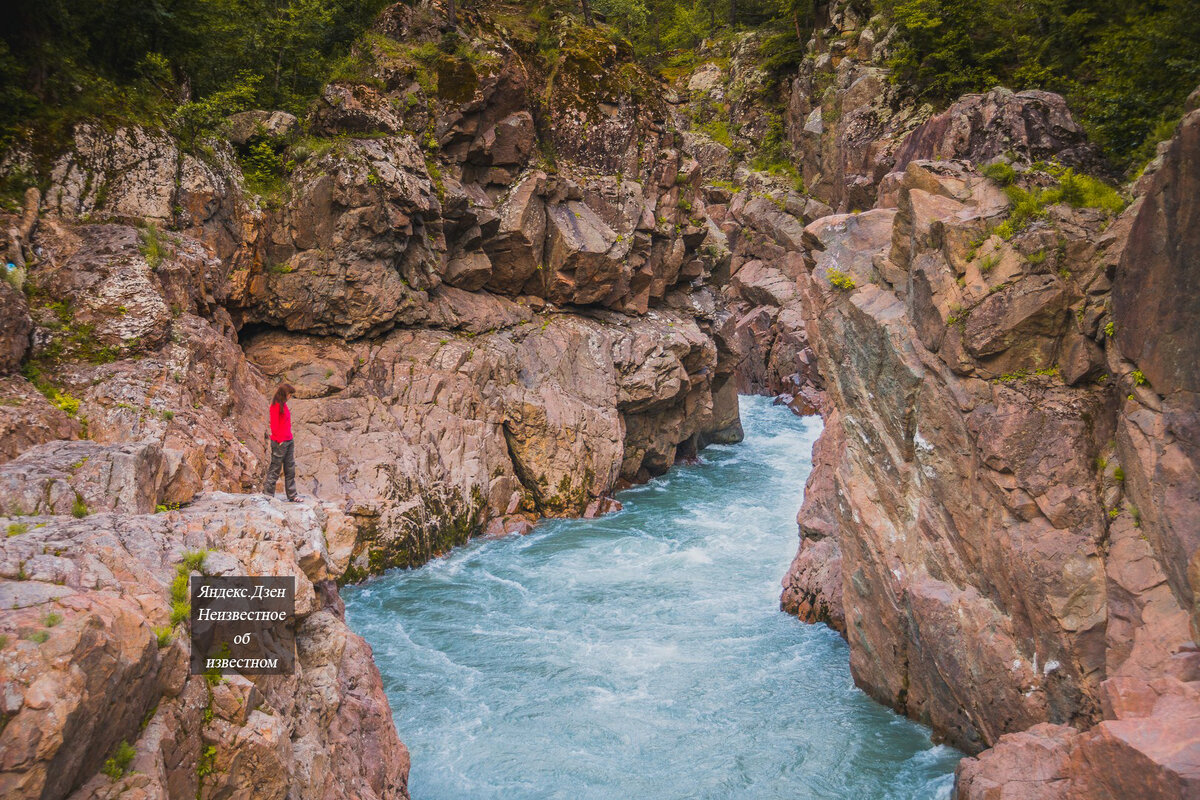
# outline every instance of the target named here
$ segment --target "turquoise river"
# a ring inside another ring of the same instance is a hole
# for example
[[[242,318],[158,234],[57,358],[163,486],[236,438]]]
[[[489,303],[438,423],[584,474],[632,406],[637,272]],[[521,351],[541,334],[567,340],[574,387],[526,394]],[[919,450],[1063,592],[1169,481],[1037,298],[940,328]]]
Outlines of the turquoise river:
[[[410,789],[414,800],[534,799],[659,800],[752,798],[947,799],[959,752],[931,742],[928,731],[873,702],[852,684],[845,641],[824,625],[806,625],[778,610],[779,585],[797,545],[795,521],[820,420],[798,418],[764,398],[743,397],[744,443],[706,448],[700,463],[679,466],[652,482],[619,494],[624,510],[596,520],[550,520],[528,536],[476,542],[414,571],[394,571],[344,592],[349,622],[372,644],[399,732],[412,754]]]

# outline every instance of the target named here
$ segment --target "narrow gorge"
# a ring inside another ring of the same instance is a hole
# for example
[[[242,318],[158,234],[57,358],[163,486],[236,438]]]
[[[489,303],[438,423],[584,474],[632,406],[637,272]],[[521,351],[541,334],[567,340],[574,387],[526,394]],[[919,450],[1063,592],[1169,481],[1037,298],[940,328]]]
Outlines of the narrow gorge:
[[[245,9],[224,1],[173,5],[154,21],[110,7],[20,8],[0,51],[0,241],[7,255],[0,305],[0,796],[16,798],[409,798],[443,797],[869,797],[977,800],[1200,799],[1200,81],[1184,30],[1159,37],[1173,83],[1147,70],[1137,100],[1092,60],[1057,94],[1047,66],[951,75],[931,37],[961,23],[940,0],[755,4],[298,1]],[[295,670],[273,676],[192,670],[190,578],[295,575]],[[288,382],[300,501],[266,496],[268,398]],[[1112,19],[1127,64],[1141,52]]]

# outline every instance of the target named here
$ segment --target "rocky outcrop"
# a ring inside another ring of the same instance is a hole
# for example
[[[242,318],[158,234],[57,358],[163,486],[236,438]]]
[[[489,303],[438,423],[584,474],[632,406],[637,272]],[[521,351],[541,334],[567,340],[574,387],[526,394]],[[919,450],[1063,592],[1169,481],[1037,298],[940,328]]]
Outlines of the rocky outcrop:
[[[321,506],[281,505],[261,498],[210,493],[183,510],[157,514],[104,513],[80,519],[40,516],[2,519],[8,535],[0,539],[0,634],[4,639],[0,676],[4,689],[4,726],[0,733],[0,790],[6,797],[89,798],[132,796],[151,798],[204,797],[407,798],[408,754],[396,735],[379,674],[366,643],[346,627],[342,606],[331,586],[332,562],[324,542],[331,532],[331,518]],[[220,678],[189,674],[187,629],[171,624],[171,582],[188,571],[184,559],[209,575],[272,574],[296,576],[297,668],[293,675]],[[134,753],[99,771],[124,743]]]
[[[356,519],[359,531],[348,575],[361,576],[394,565],[412,566],[467,540],[491,518],[577,515],[625,481],[639,481],[666,471],[679,457],[691,457],[706,441],[738,433],[736,399],[722,389],[731,376],[720,369],[708,318],[662,309],[635,320],[608,313],[589,317],[566,314],[529,316],[500,331],[455,335],[433,330],[404,330],[370,342],[349,342],[269,332],[247,344],[247,356],[270,376],[290,381],[300,389],[293,411],[301,492],[337,502]]]
[[[28,270],[0,289],[0,509],[9,535],[0,548],[1,791],[7,797],[406,797],[407,755],[396,735],[369,650],[343,623],[336,586],[393,566],[415,566],[477,535],[525,534],[541,516],[598,515],[619,508],[611,492],[662,473],[709,443],[738,441],[736,323],[718,290],[730,270],[726,236],[713,221],[703,170],[670,124],[670,109],[626,47],[565,14],[551,26],[560,47],[514,40],[467,8],[454,32],[420,9],[399,4],[386,10],[303,121],[272,110],[235,113],[218,132],[81,125],[45,175],[47,196],[13,241]],[[185,626],[171,624],[170,587],[204,551],[203,571],[299,576],[298,669],[294,675],[209,681],[187,674]],[[300,388],[292,404],[303,505],[283,505],[248,493],[260,488],[265,458],[266,396],[277,379]],[[801,241],[803,226],[768,202],[746,197],[746,218],[781,249]],[[790,304],[795,294],[761,259],[740,272],[738,290],[758,303]]]
[[[1190,352],[1191,295],[1171,295],[1156,314],[1143,294],[1186,282],[1196,265],[1182,238],[1194,225],[1194,204],[1183,199],[1194,172],[1194,120],[1191,116],[1141,184],[1142,197],[1116,220],[1090,209],[1051,205],[1021,224],[1005,226],[1010,199],[968,163],[915,161],[881,181],[880,208],[860,215],[834,215],[806,226],[811,255],[796,284],[809,340],[830,403],[800,516],[802,546],[784,583],[783,607],[846,632],[855,680],[876,698],[928,723],[957,746],[983,754],[959,767],[959,798],[1189,797],[1196,792],[1195,725],[1197,668],[1193,591],[1188,575],[1199,486],[1190,389],[1175,366]],[[971,134],[973,114],[964,111],[953,148],[983,159],[992,139]],[[1058,124],[1051,148],[1071,145],[1070,126]],[[1048,182],[1030,168],[1017,181]],[[933,123],[908,141],[929,138]]]
[[[888,81],[891,33],[881,15],[867,19],[860,2],[834,2],[821,9],[804,61],[792,83],[786,114],[787,136],[796,149],[806,188],[821,201],[840,211],[866,210],[875,204],[878,183],[895,167],[897,150],[909,133],[931,115],[932,108],[903,99],[900,90]]]
[[[0,320],[3,324],[3,331],[0,335],[0,374],[12,372],[20,366],[29,347],[33,325],[29,316],[27,304],[23,294],[6,281],[0,281]]]
[[[925,121],[907,136],[895,154],[894,170],[902,170],[913,160],[963,159],[982,164],[1003,157],[1028,164],[1053,158],[1064,165],[1092,174],[1103,170],[1104,164],[1097,148],[1088,141],[1082,126],[1073,119],[1064,97],[1050,92],[1030,90],[1015,93],[1001,86],[986,93],[965,95],[944,111]]]

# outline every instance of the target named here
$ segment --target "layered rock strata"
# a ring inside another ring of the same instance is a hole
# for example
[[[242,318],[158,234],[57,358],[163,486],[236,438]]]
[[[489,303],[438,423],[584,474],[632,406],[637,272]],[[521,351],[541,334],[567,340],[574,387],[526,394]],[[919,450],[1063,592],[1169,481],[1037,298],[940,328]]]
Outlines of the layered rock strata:
[[[408,764],[367,646],[344,625],[336,586],[396,566],[415,566],[474,535],[525,532],[538,517],[605,513],[615,488],[660,474],[710,442],[740,440],[736,393],[737,343],[719,286],[731,257],[708,213],[701,164],[681,148],[662,101],[626,50],[567,16],[555,25],[554,63],[518,30],[503,39],[467,11],[457,32],[409,6],[396,5],[357,47],[361,78],[331,84],[304,121],[266,110],[235,115],[222,135],[188,143],[160,130],[80,124],[18,219],[4,219],[22,268],[13,285],[0,281],[0,527],[0,682],[0,788],[6,797],[405,797]],[[187,674],[186,630],[171,586],[194,573],[298,575],[298,662],[295,675],[210,681]],[[302,505],[284,505],[257,495],[266,461],[266,398],[281,379],[299,387],[292,404]],[[469,50],[443,47],[430,63],[422,43],[445,43],[469,32]],[[276,154],[274,168],[246,159],[252,148]],[[37,169],[31,152],[15,152],[3,162]]]
[[[1187,238],[1195,228],[1196,133],[1200,120],[1194,111],[1136,188],[1136,201],[1115,220],[1095,210],[1052,204],[1024,223],[1012,224],[1009,196],[970,162],[908,161],[905,171],[884,176],[876,210],[822,218],[804,229],[810,254],[796,284],[799,305],[830,407],[799,519],[803,544],[784,583],[784,608],[841,629],[849,640],[855,681],[878,699],[933,726],[938,734],[971,753],[994,748],[960,766],[958,797],[1190,797],[1197,792],[1197,669],[1194,561],[1200,450],[1191,434],[1198,412],[1183,364],[1195,362],[1193,294],[1183,290],[1199,271]],[[998,140],[1031,126],[1022,124],[959,139],[954,153],[982,157],[969,142]],[[916,150],[935,125],[914,133],[898,151]],[[1015,179],[1035,189],[1049,180],[1030,169]]]

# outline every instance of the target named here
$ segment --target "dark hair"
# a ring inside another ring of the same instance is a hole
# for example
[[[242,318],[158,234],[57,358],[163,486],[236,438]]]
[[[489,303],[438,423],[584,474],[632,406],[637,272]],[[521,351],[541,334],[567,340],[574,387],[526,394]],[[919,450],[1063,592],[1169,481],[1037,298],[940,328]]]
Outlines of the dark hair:
[[[274,394],[271,405],[284,405],[289,398],[296,392],[295,388],[290,384],[285,382],[279,385]]]

